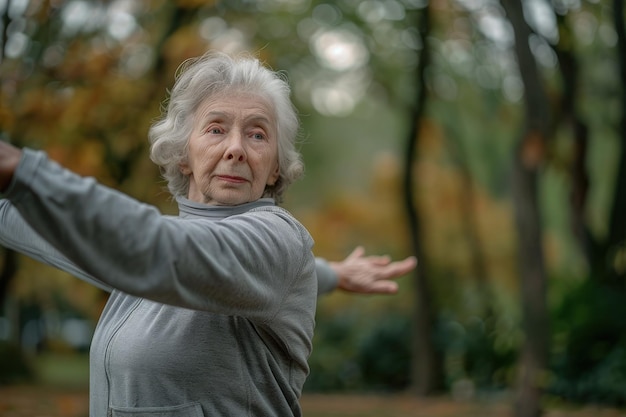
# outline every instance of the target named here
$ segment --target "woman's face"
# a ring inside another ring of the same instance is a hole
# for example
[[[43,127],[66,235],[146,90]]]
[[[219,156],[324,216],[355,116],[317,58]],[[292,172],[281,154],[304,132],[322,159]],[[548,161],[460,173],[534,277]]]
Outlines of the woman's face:
[[[213,205],[236,205],[253,201],[262,197],[266,185],[273,185],[279,177],[278,150],[276,121],[273,110],[267,101],[257,95],[246,93],[237,93],[233,95],[224,95],[204,101],[195,113],[193,130],[189,139],[187,159],[180,167],[182,173],[189,176],[190,181],[188,198],[193,201]]]

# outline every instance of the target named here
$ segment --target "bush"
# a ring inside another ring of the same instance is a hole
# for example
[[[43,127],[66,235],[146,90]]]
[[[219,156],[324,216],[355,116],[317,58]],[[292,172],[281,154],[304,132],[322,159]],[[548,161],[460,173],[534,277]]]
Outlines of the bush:
[[[368,333],[364,336],[358,347],[357,361],[363,377],[363,383],[366,389],[399,391],[409,387],[411,374],[411,323],[408,317],[395,314],[385,316],[382,320],[378,320]]]
[[[314,340],[314,349],[309,361],[311,371],[304,390],[321,392],[338,391],[395,391],[404,389],[409,386],[411,347],[410,318],[396,313],[390,313],[374,319],[360,315],[353,311],[346,311],[332,317],[319,317]]]
[[[0,342],[0,384],[10,384],[22,382],[27,382],[32,380],[34,376],[31,366],[22,352],[17,346],[4,342]]]
[[[305,385],[306,391],[401,391],[407,389],[411,382],[412,338],[412,317],[408,314],[392,312],[376,316],[361,316],[353,312],[343,312],[332,317],[319,317],[314,340],[314,349],[309,361],[311,373]],[[445,379],[449,388],[459,381],[470,381],[474,388],[480,390],[495,390],[505,388],[516,358],[517,340],[514,328],[503,320],[472,318],[463,322],[442,315],[438,320],[433,339],[436,348],[445,359]]]
[[[555,378],[548,390],[553,394],[573,402],[584,403],[590,402],[621,406],[626,404],[626,392],[623,388],[626,384],[626,300],[626,292],[622,286],[617,286],[598,280],[590,279],[574,290],[569,292],[567,296],[554,312],[554,351],[552,356],[551,369]]]
[[[309,364],[311,371],[304,387],[306,391],[327,392],[334,391],[357,390],[362,388],[361,375],[356,362],[355,339],[358,335],[359,317],[355,313],[346,312],[329,317],[319,316],[317,322],[314,339],[314,348],[309,360]]]

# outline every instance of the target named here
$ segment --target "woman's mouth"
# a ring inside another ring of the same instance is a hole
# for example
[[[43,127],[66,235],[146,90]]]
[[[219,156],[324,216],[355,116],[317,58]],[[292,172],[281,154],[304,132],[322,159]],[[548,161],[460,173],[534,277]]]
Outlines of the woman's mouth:
[[[218,178],[223,181],[234,183],[242,183],[248,181],[244,178],[239,176],[225,175],[218,175]]]

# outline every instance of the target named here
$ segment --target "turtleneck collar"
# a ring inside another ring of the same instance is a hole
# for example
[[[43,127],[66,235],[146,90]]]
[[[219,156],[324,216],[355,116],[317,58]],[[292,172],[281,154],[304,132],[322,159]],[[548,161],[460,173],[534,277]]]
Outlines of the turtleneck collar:
[[[269,206],[275,206],[275,200],[271,198],[262,198],[256,201],[233,206],[214,206],[195,202],[183,197],[177,197],[176,199],[179,209],[179,217],[184,218],[199,218],[222,219],[234,215],[243,213],[258,207]]]

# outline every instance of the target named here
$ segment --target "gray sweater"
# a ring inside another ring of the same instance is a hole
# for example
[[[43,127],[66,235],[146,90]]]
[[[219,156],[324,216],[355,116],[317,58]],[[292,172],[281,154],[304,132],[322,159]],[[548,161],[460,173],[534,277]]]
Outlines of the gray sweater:
[[[270,199],[233,207],[213,207],[179,199],[180,216],[164,216],[154,208],[65,170],[41,153],[25,149],[23,158],[0,206],[0,243],[81,277],[112,292],[96,328],[90,352],[90,417],[147,416],[197,417],[207,416],[300,416],[301,412],[298,401],[308,370],[307,359],[311,350],[317,289],[314,257],[311,252],[312,239],[303,226]],[[330,290],[334,277],[326,264],[317,263],[326,279],[325,287]]]

